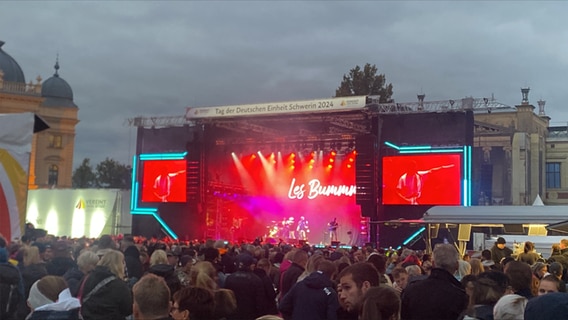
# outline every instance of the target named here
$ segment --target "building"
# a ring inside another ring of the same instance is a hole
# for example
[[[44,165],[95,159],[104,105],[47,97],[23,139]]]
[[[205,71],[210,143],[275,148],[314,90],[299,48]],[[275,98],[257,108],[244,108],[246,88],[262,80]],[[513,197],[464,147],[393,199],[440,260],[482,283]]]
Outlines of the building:
[[[70,85],[59,75],[59,62],[56,60],[54,74],[44,82],[40,76],[35,79],[35,83],[30,80],[27,84],[23,72],[16,60],[2,49],[4,42],[0,41],[0,113],[32,112],[39,116],[49,124],[49,129],[34,135],[30,164],[29,189],[44,188],[70,188],[72,184],[73,158],[75,135],[75,128],[78,122],[78,108],[73,99],[73,92]]]

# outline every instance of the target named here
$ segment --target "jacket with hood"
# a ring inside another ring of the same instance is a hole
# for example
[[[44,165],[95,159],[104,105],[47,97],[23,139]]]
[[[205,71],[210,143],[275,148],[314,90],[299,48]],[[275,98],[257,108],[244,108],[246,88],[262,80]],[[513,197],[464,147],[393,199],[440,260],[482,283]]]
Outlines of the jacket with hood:
[[[297,283],[283,298],[279,306],[279,309],[285,319],[330,319],[332,320],[337,319],[337,311],[340,307],[337,293],[331,280],[319,270],[312,273],[303,280]]]
[[[32,312],[25,320],[75,320],[81,319],[79,311],[81,306],[79,300],[71,296],[69,289],[65,289],[59,294],[57,302],[47,304],[39,307]]]
[[[170,290],[172,297],[173,294],[181,289],[181,282],[179,278],[175,272],[175,268],[168,264],[157,264],[149,267],[148,273],[151,273],[161,277],[166,281],[166,283]]]
[[[83,288],[78,290],[81,298],[81,314],[85,320],[95,319],[106,320],[123,319],[132,313],[132,294],[126,283],[121,279],[115,278],[93,294],[85,301],[90,292],[100,283],[104,280],[114,275],[107,266],[96,266],[94,270],[88,274],[84,280]]]
[[[140,259],[140,253],[138,249],[135,245],[131,245],[124,250],[124,254],[127,274],[128,278],[133,278],[140,279],[143,275],[143,268],[142,263]]]

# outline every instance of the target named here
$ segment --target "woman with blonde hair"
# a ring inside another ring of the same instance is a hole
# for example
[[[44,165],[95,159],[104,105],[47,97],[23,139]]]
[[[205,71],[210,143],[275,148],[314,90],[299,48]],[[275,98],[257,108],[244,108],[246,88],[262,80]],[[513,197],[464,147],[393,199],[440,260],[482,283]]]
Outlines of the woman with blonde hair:
[[[325,259],[323,255],[313,255],[309,258],[305,269],[303,273],[298,277],[297,282],[299,282],[306,278],[309,275],[317,270],[317,266],[319,262]]]
[[[162,250],[158,249],[160,250],[155,250],[152,254],[150,258],[150,267],[160,264],[168,264],[167,253],[163,250]]]
[[[216,269],[211,262],[207,261],[200,261],[191,267],[189,274],[190,287],[191,286],[206,288],[211,290],[215,290],[218,288],[216,279],[217,275]]]
[[[132,296],[131,291],[125,281],[124,256],[119,250],[111,250],[104,254],[93,271],[86,276],[79,289],[78,297],[81,301],[82,306],[81,313],[85,320],[96,319],[123,319],[132,313]]]
[[[476,276],[485,271],[480,259],[474,258],[472,258],[469,262],[469,263],[471,266],[471,274]]]

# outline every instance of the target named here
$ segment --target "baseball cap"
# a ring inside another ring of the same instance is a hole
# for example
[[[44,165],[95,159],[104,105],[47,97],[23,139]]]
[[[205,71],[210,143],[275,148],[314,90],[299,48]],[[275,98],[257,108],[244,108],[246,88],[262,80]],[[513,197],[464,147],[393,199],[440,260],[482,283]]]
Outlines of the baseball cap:
[[[256,263],[256,261],[253,257],[248,254],[241,254],[236,257],[235,263],[238,268],[247,268]]]
[[[506,240],[502,237],[498,237],[497,241],[495,242],[498,244],[506,244]]]

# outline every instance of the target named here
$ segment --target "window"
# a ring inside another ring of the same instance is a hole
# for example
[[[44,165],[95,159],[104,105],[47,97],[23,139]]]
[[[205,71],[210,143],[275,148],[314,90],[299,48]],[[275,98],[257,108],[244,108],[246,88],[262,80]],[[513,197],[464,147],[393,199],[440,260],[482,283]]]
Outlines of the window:
[[[560,163],[556,162],[552,162],[550,163],[546,163],[546,187],[549,188],[561,188],[561,172],[560,167],[561,169]]]
[[[53,148],[62,148],[62,136],[60,135],[50,135],[49,138],[49,146]]]
[[[56,165],[52,165],[49,167],[48,180],[48,185],[51,186],[57,186],[58,178],[58,166]]]

